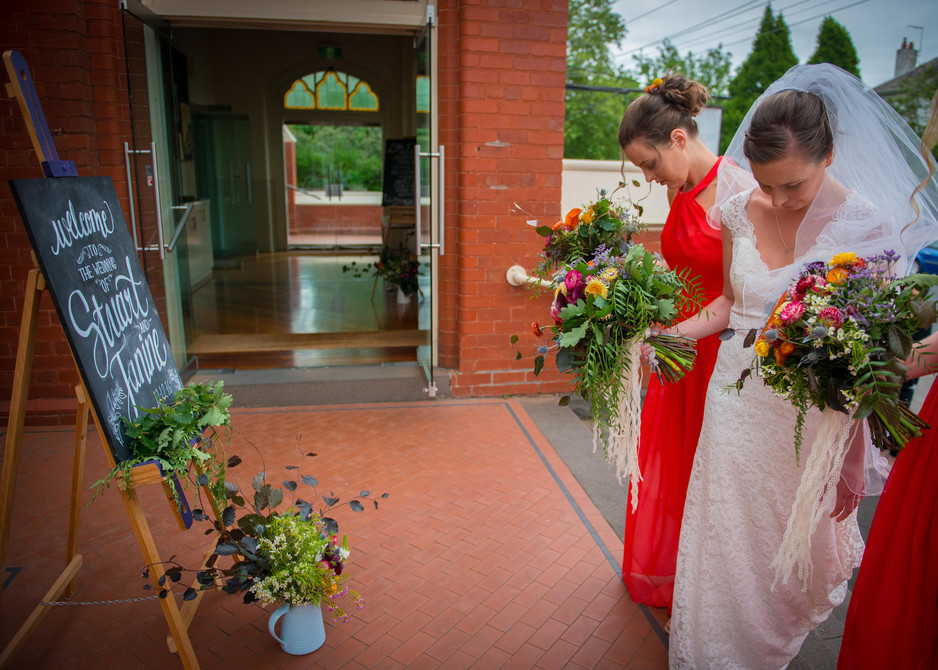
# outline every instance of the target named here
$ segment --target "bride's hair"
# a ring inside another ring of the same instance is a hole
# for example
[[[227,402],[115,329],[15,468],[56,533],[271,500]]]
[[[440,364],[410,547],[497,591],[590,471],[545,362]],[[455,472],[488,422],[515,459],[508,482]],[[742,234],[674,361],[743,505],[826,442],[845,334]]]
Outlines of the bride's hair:
[[[766,98],[754,112],[743,142],[743,153],[750,162],[762,165],[782,158],[794,146],[813,162],[819,162],[827,158],[833,150],[833,136],[825,104],[817,95],[803,91],[790,89],[778,92]]]
[[[619,146],[623,149],[635,140],[642,139],[652,146],[671,144],[670,134],[676,128],[683,128],[691,137],[696,137],[698,133],[697,124],[693,117],[697,115],[706,104],[710,97],[709,91],[702,84],[681,75],[665,75],[657,89],[640,96],[629,105],[620,124],[618,135]]]

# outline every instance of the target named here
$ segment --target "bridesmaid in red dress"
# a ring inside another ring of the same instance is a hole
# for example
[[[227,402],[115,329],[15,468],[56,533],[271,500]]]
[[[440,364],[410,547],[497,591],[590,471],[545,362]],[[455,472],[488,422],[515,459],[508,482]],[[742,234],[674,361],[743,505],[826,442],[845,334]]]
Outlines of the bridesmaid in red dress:
[[[662,254],[670,269],[688,270],[698,278],[704,305],[722,294],[723,280],[721,233],[706,222],[707,212],[714,203],[719,159],[699,140],[695,117],[710,98],[704,86],[678,75],[656,79],[645,94],[630,104],[621,122],[618,141],[627,159],[642,170],[646,180],[667,186],[672,206],[661,235]],[[651,378],[642,409],[639,460],[642,477],[639,487],[637,512],[627,506],[622,577],[634,601],[656,607],[671,607],[679,536],[687,487],[702,421],[707,385],[716,361],[719,339],[714,335],[698,341],[696,365],[679,383],[662,384]]]
[[[837,670],[877,670],[883,668],[918,670],[938,670],[938,380],[931,388],[919,414],[931,427],[905,447],[897,457],[877,506],[856,583],[850,600]],[[911,360],[910,378],[938,370],[938,333],[922,341],[930,355]]]
[[[837,670],[871,670],[888,667],[915,670],[938,670],[938,384],[935,380],[919,414],[931,427],[905,447],[897,457],[878,503],[848,610]],[[910,379],[938,371],[938,337],[937,333],[924,339],[908,363]],[[938,95],[936,91],[931,103],[930,116],[923,135],[922,152],[924,156],[938,144]],[[930,167],[929,174],[915,192],[929,188],[935,198],[934,169]]]

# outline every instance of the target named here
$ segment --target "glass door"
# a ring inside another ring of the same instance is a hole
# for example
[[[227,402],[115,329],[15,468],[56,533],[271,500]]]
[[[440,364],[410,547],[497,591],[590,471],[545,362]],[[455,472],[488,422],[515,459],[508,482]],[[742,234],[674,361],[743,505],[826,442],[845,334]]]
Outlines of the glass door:
[[[420,285],[422,293],[418,322],[419,331],[427,336],[425,343],[418,347],[417,358],[426,376],[428,397],[435,397],[437,389],[434,379],[437,351],[437,322],[436,262],[442,250],[440,239],[442,209],[434,206],[442,201],[442,181],[443,147],[436,147],[436,129],[434,125],[436,110],[436,99],[433,79],[435,60],[435,7],[428,4],[426,23],[415,39],[416,84],[415,209],[416,249],[421,265]]]
[[[166,320],[165,327],[177,366],[182,373],[196,364],[191,352],[194,338],[192,296],[192,274],[190,266],[190,227],[199,217],[194,196],[194,183],[191,177],[192,137],[188,100],[185,57],[173,47],[168,24],[136,0],[121,0],[125,69],[127,74],[130,133],[123,146],[128,185],[129,221],[152,291],[155,282],[164,282],[166,298]]]

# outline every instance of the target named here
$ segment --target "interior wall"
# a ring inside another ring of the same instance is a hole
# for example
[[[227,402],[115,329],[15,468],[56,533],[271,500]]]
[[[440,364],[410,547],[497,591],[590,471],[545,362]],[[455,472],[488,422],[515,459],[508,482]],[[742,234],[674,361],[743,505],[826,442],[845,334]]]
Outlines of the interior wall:
[[[385,139],[413,135],[415,112],[415,71],[412,36],[370,34],[366,35],[288,31],[206,28],[175,28],[172,42],[187,58],[189,98],[192,106],[226,106],[232,113],[249,115],[251,125],[252,183],[258,244],[261,251],[283,250],[287,248],[287,221],[281,124],[284,120],[283,93],[296,78],[331,66],[368,82],[379,99],[379,111]],[[321,46],[341,48],[342,59],[323,59],[318,54]]]

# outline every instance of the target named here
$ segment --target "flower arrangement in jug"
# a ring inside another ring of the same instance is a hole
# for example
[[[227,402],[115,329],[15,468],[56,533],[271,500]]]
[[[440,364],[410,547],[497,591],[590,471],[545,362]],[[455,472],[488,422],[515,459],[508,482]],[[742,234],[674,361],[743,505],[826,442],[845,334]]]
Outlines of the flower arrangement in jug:
[[[218,535],[214,553],[206,565],[196,571],[196,584],[185,589],[183,600],[195,598],[198,590],[214,588],[218,582],[225,593],[242,596],[244,604],[259,601],[263,605],[280,602],[292,607],[321,604],[338,620],[346,621],[350,618],[339,603],[346,597],[359,610],[363,605],[362,597],[346,585],[345,563],[351,554],[347,536],[339,537],[337,520],[326,514],[342,501],[332,493],[322,496],[325,506],[317,511],[309,501],[294,496],[299,482],[291,479],[284,480],[283,488],[271,486],[263,470],[252,478],[252,496],[248,499],[233,483],[225,482],[228,504],[213,524]],[[159,579],[160,596],[164,597],[180,579],[185,569],[173,560],[171,565]],[[357,513],[364,510],[363,500],[370,500],[377,510],[378,502],[369,491],[362,491],[348,502],[348,507]],[[216,566],[217,557],[231,556],[235,563],[226,568]],[[307,474],[300,477],[302,484],[315,487],[319,480]],[[284,501],[284,488],[295,497],[287,507],[280,509]],[[211,520],[202,510],[192,510],[197,520]],[[233,456],[228,465],[233,468],[241,460]],[[147,579],[151,565],[142,574]]]

